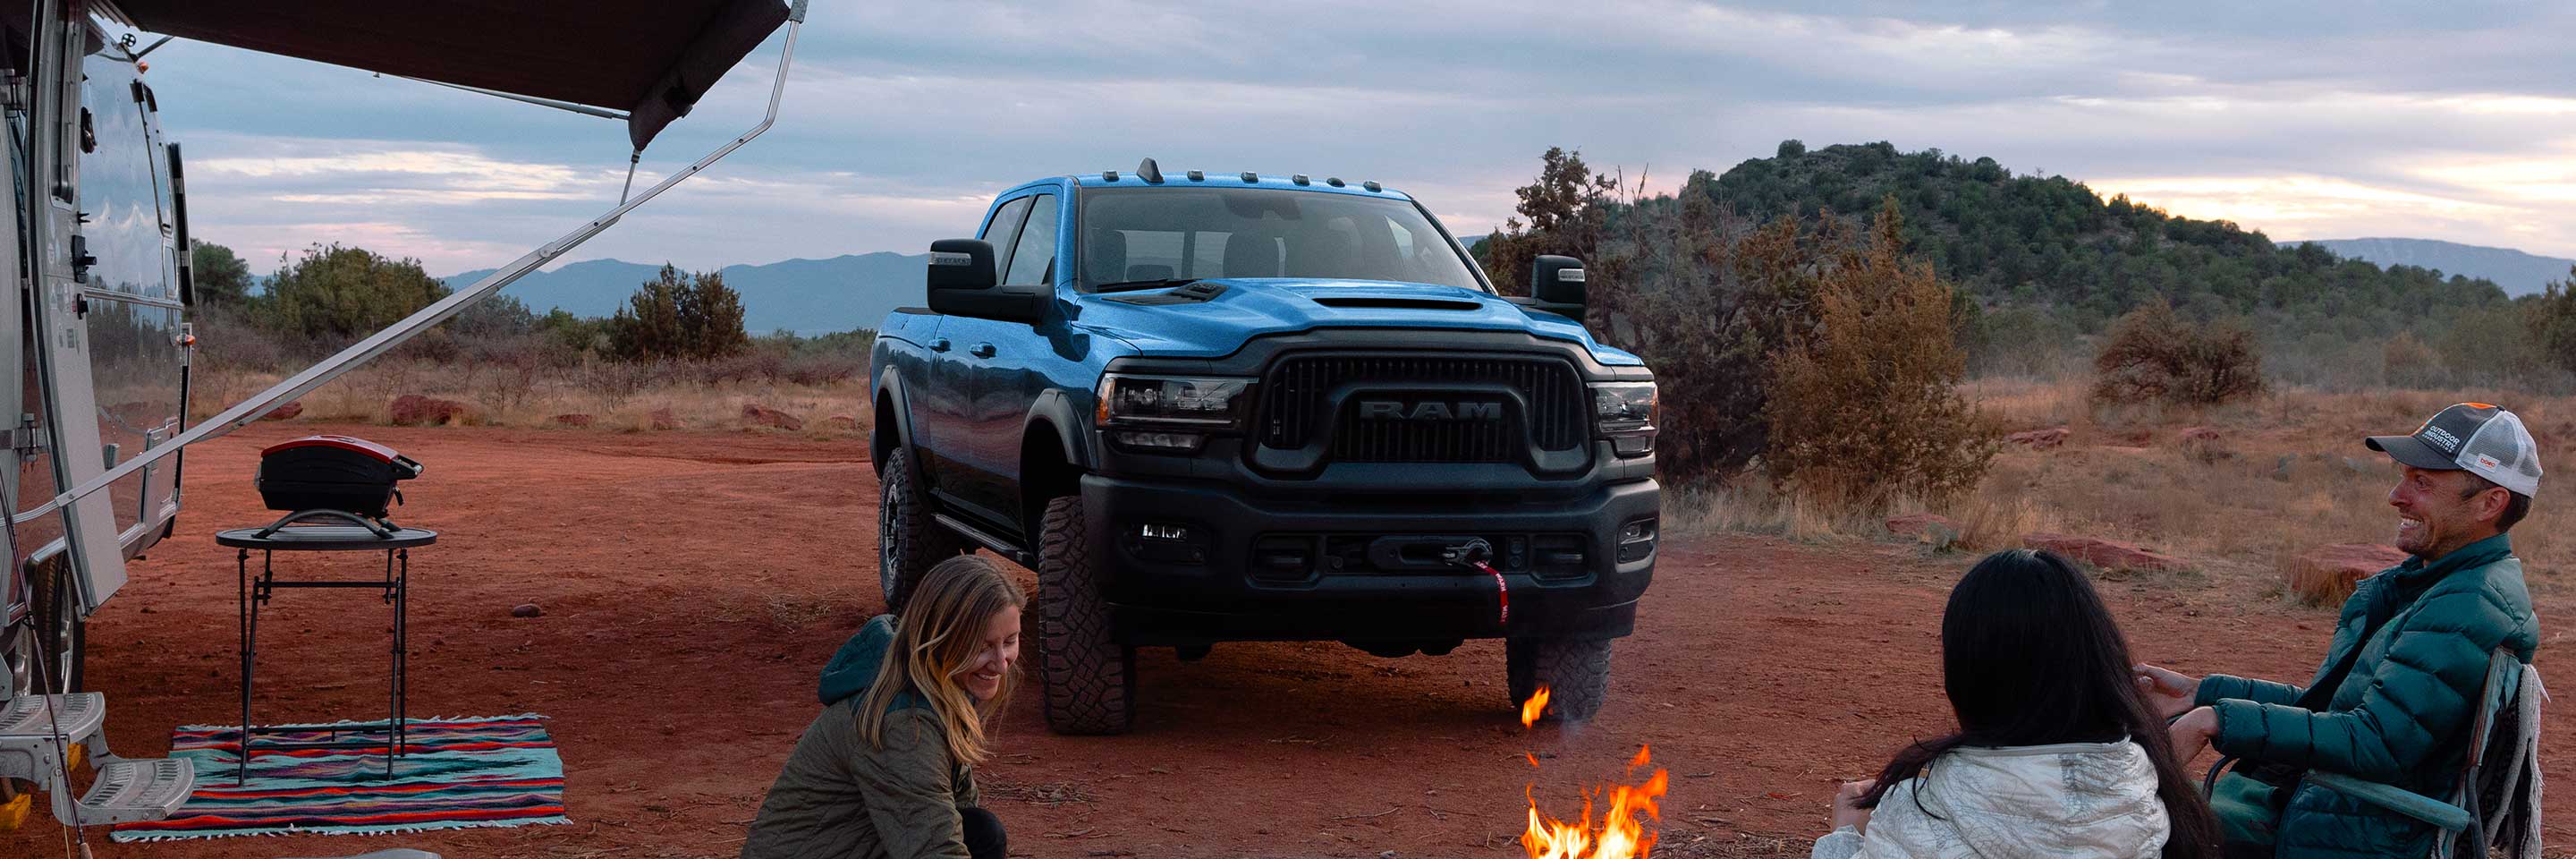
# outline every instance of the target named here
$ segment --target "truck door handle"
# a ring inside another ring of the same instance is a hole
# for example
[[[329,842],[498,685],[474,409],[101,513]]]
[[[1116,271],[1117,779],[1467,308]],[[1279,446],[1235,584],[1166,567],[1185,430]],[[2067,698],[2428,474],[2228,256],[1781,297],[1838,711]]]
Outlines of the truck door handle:
[[[996,347],[990,343],[978,343],[969,350],[973,356],[981,358],[989,358],[998,353]]]
[[[928,347],[931,351],[938,352],[943,352],[948,351],[951,347],[951,343],[948,339],[942,338],[936,338],[929,341]]]

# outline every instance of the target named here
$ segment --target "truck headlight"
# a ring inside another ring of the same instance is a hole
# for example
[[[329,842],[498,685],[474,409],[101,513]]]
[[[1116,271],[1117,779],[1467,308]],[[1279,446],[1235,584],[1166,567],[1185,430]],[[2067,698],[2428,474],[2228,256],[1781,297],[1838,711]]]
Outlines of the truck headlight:
[[[1592,383],[1596,422],[1600,430],[1606,434],[1651,430],[1657,407],[1657,386],[1652,382]]]
[[[1244,399],[1253,382],[1249,378],[1158,376],[1106,374],[1100,385],[1096,418],[1100,426],[1160,425],[1197,427],[1212,430],[1234,429],[1241,420]]]
[[[1657,388],[1654,382],[1611,382],[1590,384],[1595,406],[1596,431],[1612,440],[1615,453],[1623,457],[1644,456],[1653,450],[1656,429],[1652,423],[1657,415]]]

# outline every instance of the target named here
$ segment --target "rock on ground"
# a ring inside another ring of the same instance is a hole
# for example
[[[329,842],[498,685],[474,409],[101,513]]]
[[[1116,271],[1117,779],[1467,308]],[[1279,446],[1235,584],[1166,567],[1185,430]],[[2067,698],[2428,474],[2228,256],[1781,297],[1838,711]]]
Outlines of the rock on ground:
[[[782,411],[754,404],[745,404],[742,411],[743,419],[746,425],[752,427],[763,427],[786,430],[800,430],[804,426],[801,419]]]
[[[2145,549],[2131,543],[2091,537],[2046,533],[2032,533],[2024,536],[2023,543],[2029,548],[2053,552],[2064,557],[2105,569],[2164,571],[2184,569],[2187,565],[2179,559]]]
[[[389,407],[389,416],[392,423],[405,425],[416,424],[448,424],[457,423],[471,416],[472,410],[465,403],[413,394],[407,394],[396,398]]]
[[[2069,428],[2064,426],[2012,433],[2006,438],[2009,443],[2020,445],[2036,450],[2052,449],[2063,445],[2070,433]]]
[[[853,432],[860,429],[860,425],[854,416],[846,415],[833,415],[824,419],[823,424],[825,428],[838,431]]]
[[[2405,552],[2385,545],[2360,543],[2318,545],[2293,558],[2286,571],[2286,586],[2303,602],[2310,605],[2338,605],[2354,591],[2360,581],[2403,562],[2409,557]]]
[[[1886,520],[1885,525],[1891,533],[1902,536],[1908,536],[1939,549],[1955,545],[1960,539],[1961,531],[1955,522],[1939,515],[1930,513],[1913,513],[1892,517]]]
[[[294,418],[300,415],[304,409],[300,400],[296,400],[279,407],[262,416],[262,420],[285,420]]]

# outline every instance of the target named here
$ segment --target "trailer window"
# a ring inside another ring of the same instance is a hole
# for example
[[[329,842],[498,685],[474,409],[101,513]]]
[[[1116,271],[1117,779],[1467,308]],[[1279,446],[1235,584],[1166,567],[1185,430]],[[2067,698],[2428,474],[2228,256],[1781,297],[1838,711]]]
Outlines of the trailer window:
[[[77,228],[97,262],[89,268],[88,288],[174,301],[178,298],[161,204],[160,173],[155,164],[158,148],[150,136],[136,68],[121,49],[112,46],[83,58],[82,109],[87,112],[89,129],[76,153],[79,160],[77,204],[86,221]]]

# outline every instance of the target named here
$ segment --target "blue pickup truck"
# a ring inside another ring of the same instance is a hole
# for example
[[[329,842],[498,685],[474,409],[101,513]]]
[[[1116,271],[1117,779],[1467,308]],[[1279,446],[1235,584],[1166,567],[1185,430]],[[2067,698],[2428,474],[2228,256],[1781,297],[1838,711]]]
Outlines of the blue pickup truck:
[[[1654,478],[1655,382],[1637,356],[1599,344],[1582,328],[1583,270],[1571,257],[1539,257],[1529,298],[1502,297],[1463,246],[1412,198],[1374,183],[1248,173],[1164,175],[1150,159],[1137,170],[1040,179],[1001,194],[974,238],[934,242],[926,271],[926,307],[897,309],[882,322],[872,354],[873,460],[880,479],[881,587],[895,609],[933,563],[981,547],[1036,570],[1032,639],[1048,725],[1058,733],[1123,733],[1135,718],[1135,648],[1168,645],[1186,662],[1232,640],[1339,640],[1383,657],[1448,653],[1469,638],[1506,638],[1507,688],[1514,706],[1548,686],[1552,718],[1587,719],[1606,697],[1611,640],[1629,634],[1655,562],[1660,489]]]

